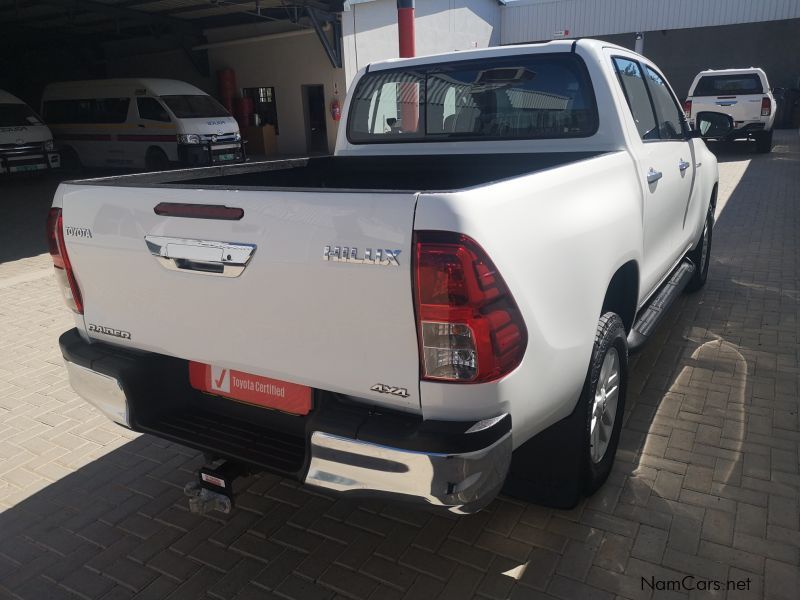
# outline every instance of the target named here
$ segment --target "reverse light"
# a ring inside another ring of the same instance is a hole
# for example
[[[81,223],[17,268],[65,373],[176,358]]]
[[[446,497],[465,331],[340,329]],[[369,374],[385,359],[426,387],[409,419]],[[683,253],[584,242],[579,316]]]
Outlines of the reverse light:
[[[692,100],[687,99],[684,103],[684,112],[687,119],[690,119],[691,117],[692,104]]]
[[[67,305],[72,311],[78,314],[84,314],[82,296],[73,272],[64,241],[63,220],[61,208],[51,208],[48,215],[46,230],[49,252],[53,261],[56,277]]]
[[[771,113],[771,102],[769,97],[763,97],[761,103],[761,116],[769,116]]]
[[[449,232],[421,231],[416,234],[415,294],[422,379],[426,380],[468,383],[480,383],[499,379],[514,370],[521,362],[527,343],[527,331],[520,312],[503,279],[482,248],[469,237]]]
[[[179,144],[200,144],[200,136],[197,134],[177,134],[177,140]]]

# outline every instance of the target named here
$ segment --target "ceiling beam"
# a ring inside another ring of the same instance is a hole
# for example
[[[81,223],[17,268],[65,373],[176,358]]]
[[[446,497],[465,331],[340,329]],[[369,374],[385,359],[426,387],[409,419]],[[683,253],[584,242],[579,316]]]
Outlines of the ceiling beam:
[[[178,31],[189,33],[197,33],[197,28],[191,21],[167,16],[154,12],[139,11],[134,9],[121,7],[92,0],[43,0],[47,4],[71,8],[107,15],[116,18],[134,20],[146,24],[163,26]]]

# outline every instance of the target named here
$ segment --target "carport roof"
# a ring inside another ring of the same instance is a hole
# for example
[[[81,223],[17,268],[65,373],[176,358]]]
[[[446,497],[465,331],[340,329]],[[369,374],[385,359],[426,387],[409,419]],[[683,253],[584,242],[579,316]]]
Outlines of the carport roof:
[[[176,34],[192,36],[201,35],[205,30],[241,24],[276,21],[296,22],[311,8],[323,13],[341,12],[343,0],[0,0],[0,45],[7,46],[30,47],[46,41],[51,43],[60,39],[71,44],[80,43],[81,39],[92,43],[137,37]]]

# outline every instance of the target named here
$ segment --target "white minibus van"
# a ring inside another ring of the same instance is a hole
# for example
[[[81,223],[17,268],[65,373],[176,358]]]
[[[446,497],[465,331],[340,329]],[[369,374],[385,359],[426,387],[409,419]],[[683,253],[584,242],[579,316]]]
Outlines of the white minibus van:
[[[165,79],[107,79],[54,83],[47,86],[42,98],[42,115],[52,129],[65,162],[86,166],[146,168],[150,170],[163,170],[174,164],[196,166],[233,163],[246,160],[238,123],[222,105],[200,89],[182,81]]]
[[[49,129],[34,111],[20,99],[4,90],[0,90],[0,175],[32,171],[43,171],[60,167],[60,157],[54,146],[53,137]]]

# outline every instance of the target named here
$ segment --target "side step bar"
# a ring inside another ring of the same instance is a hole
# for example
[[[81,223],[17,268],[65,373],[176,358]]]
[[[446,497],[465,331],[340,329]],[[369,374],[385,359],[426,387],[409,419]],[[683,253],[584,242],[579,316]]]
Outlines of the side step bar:
[[[638,352],[646,342],[672,304],[685,288],[695,271],[695,266],[689,259],[685,259],[676,268],[671,275],[659,289],[649,302],[638,314],[635,322],[627,339],[630,353]]]

